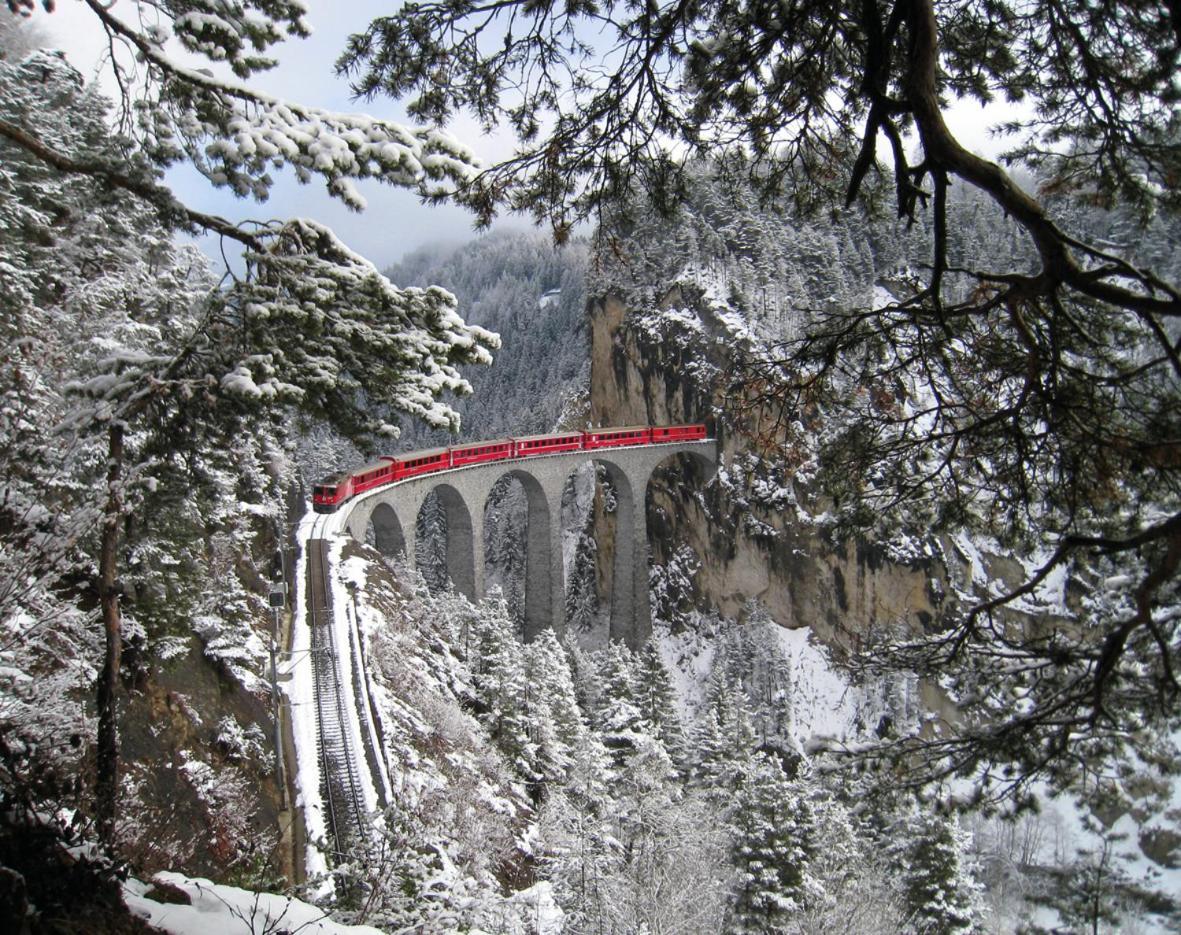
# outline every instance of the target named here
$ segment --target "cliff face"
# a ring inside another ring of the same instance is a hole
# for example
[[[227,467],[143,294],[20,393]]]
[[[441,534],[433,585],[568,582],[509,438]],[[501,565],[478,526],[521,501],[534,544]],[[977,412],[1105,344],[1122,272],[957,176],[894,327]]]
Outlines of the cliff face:
[[[681,286],[670,291],[658,309],[638,313],[613,296],[591,302],[591,413],[594,424],[709,422],[718,438],[722,465],[716,478],[706,482],[687,460],[674,462],[652,479],[647,500],[654,578],[654,616],[674,622],[690,607],[739,619],[754,599],[784,627],[810,626],[830,645],[852,645],[873,623],[905,623],[919,628],[929,625],[945,592],[943,564],[932,555],[910,555],[905,562],[891,560],[885,551],[862,543],[830,541],[813,519],[823,506],[809,499],[806,479],[795,475],[789,465],[755,457],[753,441],[770,433],[776,413],[739,407],[731,402],[727,387],[752,342],[740,323],[729,319],[724,305]]]

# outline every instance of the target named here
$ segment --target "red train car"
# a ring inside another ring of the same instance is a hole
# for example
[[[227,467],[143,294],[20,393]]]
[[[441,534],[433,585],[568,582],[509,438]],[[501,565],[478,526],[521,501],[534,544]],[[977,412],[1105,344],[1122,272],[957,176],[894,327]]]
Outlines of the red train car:
[[[339,505],[352,497],[353,491],[351,474],[344,474],[333,477],[326,478],[313,486],[313,511],[319,513],[328,513],[335,512]]]
[[[701,440],[706,437],[706,426],[702,424],[683,425],[652,427],[652,442],[657,444],[668,442]]]
[[[652,430],[650,426],[630,426],[606,429],[597,429],[583,432],[583,448],[589,450],[612,447],[647,444],[651,442]]]
[[[385,456],[376,461],[351,472],[327,478],[313,486],[313,511],[321,513],[332,513],[343,503],[362,492],[390,483],[395,479],[395,459]]]
[[[352,472],[352,496],[391,482],[395,476],[395,459],[388,457],[382,457],[378,461],[364,466]]]
[[[516,457],[523,457],[569,451],[581,450],[583,445],[583,432],[572,432],[567,434],[553,435],[538,435],[522,437],[514,439],[516,453]]]
[[[451,464],[449,447],[424,451],[412,452],[390,459],[394,465],[394,470],[392,480],[399,480],[449,468]]]
[[[451,467],[457,467],[468,464],[488,462],[507,459],[514,457],[514,447],[512,438],[474,443],[461,446],[454,446],[450,447],[451,457]]]

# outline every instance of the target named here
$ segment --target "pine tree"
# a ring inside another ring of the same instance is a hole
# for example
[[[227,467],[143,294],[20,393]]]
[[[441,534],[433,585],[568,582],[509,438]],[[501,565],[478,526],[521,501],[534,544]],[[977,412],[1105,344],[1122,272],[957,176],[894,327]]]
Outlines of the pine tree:
[[[524,490],[520,482],[507,474],[495,484],[489,495],[485,510],[484,528],[485,542],[485,582],[488,589],[499,587],[505,597],[510,615],[519,631],[523,633],[526,541],[526,529],[528,508]]]
[[[295,111],[239,88],[226,98],[223,83],[174,66],[157,41],[149,42],[110,12],[92,8],[106,29],[132,43],[145,57],[144,94],[156,102],[138,148],[106,127],[107,106],[58,55],[36,53],[19,62],[0,62],[0,209],[5,261],[0,267],[6,410],[24,423],[35,405],[38,431],[55,440],[13,474],[47,503],[31,514],[29,497],[13,495],[17,553],[31,559],[30,518],[56,516],[57,530],[40,529],[37,540],[58,539],[53,554],[25,563],[41,584],[99,609],[105,641],[97,681],[94,816],[102,839],[114,842],[120,789],[118,732],[124,631],[148,634],[136,613],[169,616],[164,601],[137,606],[126,557],[150,555],[146,540],[165,542],[180,528],[154,519],[183,500],[196,501],[215,563],[225,560],[221,524],[207,524],[238,494],[262,516],[268,509],[240,479],[280,452],[291,417],[332,418],[359,443],[389,436],[395,411],[450,425],[455,414],[437,399],[444,390],[465,391],[457,365],[487,359],[493,336],[466,328],[454,313],[454,298],[441,290],[398,290],[325,228],[305,219],[249,231],[187,209],[159,182],[151,161],[179,159],[175,132],[211,143],[205,155],[231,185],[265,191],[271,167],[340,133],[346,149],[377,144],[392,128]],[[246,245],[245,274],[217,284],[196,249],[171,242],[176,229],[209,228]],[[328,173],[341,196],[352,190],[347,175],[371,171],[355,162]],[[224,52],[243,76],[265,65],[236,46]],[[35,607],[29,591],[2,608],[5,626]],[[242,26],[260,48],[277,39],[259,18]],[[266,11],[300,33],[298,12],[281,4]],[[143,561],[134,569],[146,594],[163,588]],[[172,541],[158,550],[185,567],[188,542]],[[238,144],[275,151],[264,159],[237,160]],[[249,616],[248,600],[238,593],[230,618]],[[188,596],[174,605],[173,623],[195,608]],[[380,173],[392,181],[386,161],[398,151],[391,135]],[[284,113],[284,127],[262,128],[277,108]],[[234,146],[213,140],[233,124]],[[187,14],[172,22],[192,40]],[[289,129],[293,148],[274,146]],[[195,99],[215,106],[197,117]],[[214,633],[192,616],[182,624]],[[224,640],[217,653],[234,668]],[[19,445],[31,437],[14,424]],[[203,38],[193,50],[213,50]]]
[[[641,716],[640,727],[654,738],[659,740],[675,763],[682,764],[687,756],[684,732],[678,711],[676,692],[660,654],[659,644],[651,638],[635,657],[636,704]]]
[[[622,765],[635,750],[644,730],[643,716],[637,704],[638,690],[635,663],[631,652],[624,643],[614,641],[594,655],[598,665],[598,681],[600,691],[596,706],[596,720],[594,725],[607,748],[611,751],[617,765]]]
[[[563,783],[571,766],[574,752],[585,730],[575,695],[573,682],[565,652],[552,629],[546,628],[531,643],[521,647],[525,658],[525,678],[529,686],[529,735],[536,747],[537,770],[541,781],[549,785]]]
[[[25,658],[68,669],[60,659],[76,656],[75,672],[98,671],[97,776],[93,811],[106,841],[115,838],[119,784],[117,728],[124,631],[152,640],[189,630],[203,596],[211,602],[216,620],[237,579],[231,578],[220,595],[208,594],[200,563],[189,556],[195,533],[212,537],[243,521],[237,501],[249,499],[260,517],[275,510],[273,480],[259,482],[258,461],[278,448],[276,428],[265,419],[243,433],[245,411],[228,399],[215,411],[217,371],[228,362],[209,318],[213,279],[199,251],[176,244],[151,206],[61,171],[0,138],[0,250],[8,261],[0,265],[0,399],[4,484],[1,562],[21,565],[0,594],[0,620],[6,630],[16,625]],[[0,122],[19,119],[64,155],[81,158],[123,146],[104,124],[108,106],[59,56],[38,52],[18,62],[0,62]],[[74,652],[45,640],[42,625],[22,625],[47,615],[63,620],[59,633],[70,634],[74,602],[101,608],[105,648],[96,659],[92,639],[79,638]],[[152,600],[170,584],[174,601]],[[168,523],[182,513],[194,524]],[[240,590],[228,604],[245,599]]]
[[[856,932],[865,935],[896,935],[904,926],[898,882],[873,838],[872,831],[854,817],[849,806],[825,787],[819,777],[803,772],[795,782],[807,787],[813,814],[815,831],[814,846],[808,867],[815,884],[807,895],[792,922],[791,930],[802,935],[827,935],[834,932]],[[846,777],[833,776],[841,786],[839,794],[849,793]]]
[[[484,709],[481,718],[493,740],[521,777],[530,782],[539,781],[536,744],[530,736],[529,703],[531,688],[526,676],[524,647],[516,638],[516,630],[503,599],[492,598],[481,605],[474,628],[472,665],[476,690]]]
[[[740,685],[719,685],[715,683],[705,715],[700,719],[694,738],[695,765],[693,771],[695,781],[722,794],[724,789],[733,788],[745,773],[757,744],[751,710],[745,692]]]
[[[729,930],[746,935],[766,935],[787,930],[793,917],[801,912],[806,903],[816,901],[822,891],[810,868],[817,846],[818,835],[816,818],[804,787],[788,780],[777,760],[760,754],[755,757],[735,797],[732,820],[734,828],[734,859],[739,870]]]
[[[957,818],[921,811],[909,817],[900,828],[904,911],[906,919],[906,932],[916,935],[954,935],[971,932],[976,927],[978,912],[976,901],[978,887],[966,862],[968,835],[960,826]]]
[[[447,563],[447,537],[448,533],[446,513],[437,495],[432,492],[425,498],[416,520],[415,566],[419,571],[427,585],[435,593],[447,588],[450,581]]]
[[[619,858],[619,843],[612,827],[612,768],[608,752],[594,731],[583,731],[573,748],[571,764],[565,785],[551,793],[542,806],[539,823],[547,851],[547,874],[554,884],[573,931],[594,931],[601,926],[605,880],[611,876]]]

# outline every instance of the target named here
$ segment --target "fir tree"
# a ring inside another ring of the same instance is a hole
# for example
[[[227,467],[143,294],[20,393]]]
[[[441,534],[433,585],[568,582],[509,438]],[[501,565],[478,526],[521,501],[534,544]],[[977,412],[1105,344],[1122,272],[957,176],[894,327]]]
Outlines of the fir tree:
[[[734,788],[746,773],[756,746],[751,710],[744,691],[740,686],[719,686],[715,682],[713,694],[705,713],[698,721],[693,741],[694,763],[692,772],[695,782],[718,796],[727,795],[726,790]]]
[[[446,512],[437,495],[433,492],[426,496],[415,520],[415,565],[429,588],[436,593],[446,589],[450,582],[447,560],[448,529]]]
[[[635,657],[636,705],[640,713],[640,727],[661,743],[675,763],[681,764],[687,755],[684,733],[678,710],[676,693],[661,657],[659,646],[654,639],[650,639]]]
[[[594,655],[598,664],[598,682],[600,689],[596,705],[595,727],[618,764],[622,765],[636,749],[639,737],[644,734],[643,716],[637,703],[638,690],[634,657],[624,643],[614,641]]]
[[[531,643],[521,647],[524,657],[524,676],[529,686],[528,703],[529,735],[536,748],[537,770],[540,780],[548,785],[563,783],[571,766],[575,750],[585,730],[575,695],[573,682],[565,652],[552,629],[546,628]]]
[[[729,929],[743,935],[766,935],[787,930],[792,919],[803,910],[806,903],[816,901],[822,891],[810,868],[817,846],[817,822],[803,785],[789,781],[777,760],[760,754],[755,757],[736,795],[731,819],[734,827],[734,859],[739,871]]]
[[[974,930],[978,920],[977,895],[978,887],[966,862],[968,835],[960,826],[956,817],[946,817],[930,812],[919,812],[908,818],[900,829],[904,911],[906,920],[906,931],[915,935],[960,935]]]
[[[526,677],[525,657],[503,599],[494,596],[481,606],[474,630],[474,683],[484,710],[481,717],[493,740],[524,780],[534,782],[539,779],[536,744],[530,735],[529,701],[531,688]]]

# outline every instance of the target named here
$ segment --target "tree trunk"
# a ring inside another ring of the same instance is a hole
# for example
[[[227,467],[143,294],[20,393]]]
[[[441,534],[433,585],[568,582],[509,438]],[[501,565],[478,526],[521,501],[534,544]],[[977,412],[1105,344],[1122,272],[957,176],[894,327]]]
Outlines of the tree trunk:
[[[104,508],[99,561],[99,591],[105,636],[104,659],[97,686],[97,712],[98,716],[95,808],[99,837],[108,847],[114,843],[119,781],[117,715],[117,701],[121,656],[121,613],[119,589],[117,583],[117,555],[123,508],[123,493],[121,487],[121,471],[124,452],[124,426],[114,421],[109,428],[108,449],[107,501]]]

